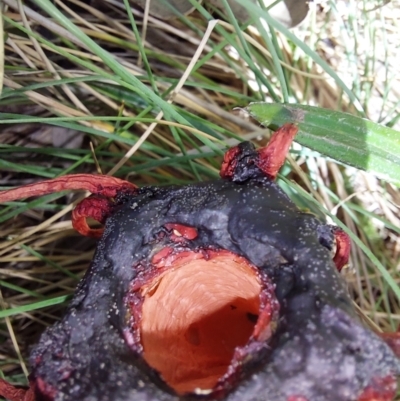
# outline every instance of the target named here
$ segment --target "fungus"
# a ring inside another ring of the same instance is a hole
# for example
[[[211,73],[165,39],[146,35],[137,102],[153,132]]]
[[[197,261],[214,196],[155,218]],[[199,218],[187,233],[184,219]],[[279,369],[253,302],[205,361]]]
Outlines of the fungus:
[[[394,398],[396,387],[395,378],[400,372],[398,333],[379,336],[360,324],[339,272],[347,264],[350,251],[350,240],[342,230],[322,223],[314,216],[299,210],[274,181],[297,131],[296,125],[286,124],[273,135],[267,147],[257,150],[247,141],[227,151],[223,161],[220,180],[183,186],[137,188],[128,182],[107,176],[71,175],[11,190],[0,192],[0,202],[69,189],[87,189],[93,194],[79,203],[72,214],[72,225],[82,234],[100,238],[92,263],[78,287],[63,319],[45,331],[31,354],[30,389],[22,390],[0,380],[0,394],[14,401],[175,401],[180,400],[269,401],[388,401]],[[91,229],[85,221],[88,216],[104,224],[104,229]]]

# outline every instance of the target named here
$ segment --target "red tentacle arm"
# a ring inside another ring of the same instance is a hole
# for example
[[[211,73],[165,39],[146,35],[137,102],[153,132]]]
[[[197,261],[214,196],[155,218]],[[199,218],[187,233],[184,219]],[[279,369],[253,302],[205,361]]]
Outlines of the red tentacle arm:
[[[109,197],[115,197],[120,191],[134,191],[137,187],[129,182],[114,177],[103,175],[81,174],[72,174],[57,178],[27,185],[13,189],[2,191],[0,193],[0,203],[11,201],[19,199],[48,194],[68,190],[87,190],[94,194]]]
[[[293,124],[285,124],[273,134],[267,146],[256,151],[251,160],[248,161],[249,164],[254,164],[270,179],[275,179],[284,162],[292,142],[299,129]],[[225,153],[220,172],[221,179],[232,179],[235,175],[235,171],[238,165],[238,159],[240,159],[242,150],[239,145],[230,149]]]
[[[348,264],[349,256],[350,258],[351,245],[351,241],[349,236],[343,231],[339,227],[334,227],[333,232],[336,242],[336,252],[333,259],[338,271],[340,272],[344,266]]]
[[[35,397],[33,387],[31,383],[31,387],[27,389],[22,388],[18,388],[9,383],[2,379],[0,379],[0,396],[1,396],[10,401],[35,401]]]
[[[287,154],[295,136],[299,129],[293,124],[285,124],[273,134],[267,146],[259,150],[258,149],[259,157],[258,166],[270,179],[275,179],[280,169],[284,163]]]
[[[129,182],[114,177],[103,175],[81,174],[72,174],[57,178],[27,185],[13,189],[0,192],[0,203],[34,196],[38,196],[68,190],[87,190],[99,197],[90,197],[80,202],[72,213],[72,223],[74,228],[82,235],[98,238],[102,235],[103,229],[91,229],[87,223],[86,218],[90,217],[104,224],[105,220],[110,214],[112,207],[112,202],[105,198],[113,198],[119,193],[127,192],[132,193],[136,191],[137,187]]]
[[[220,177],[226,179],[230,179],[234,174],[237,162],[237,158],[240,153],[240,150],[238,146],[236,146],[232,148],[225,152],[223,160],[220,171]]]
[[[73,211],[72,214],[72,224],[75,230],[79,232],[82,235],[96,238],[100,238],[103,232],[102,228],[97,229],[93,229],[89,227],[86,219],[89,217],[103,224],[112,211],[113,203],[109,200],[105,198],[99,198],[95,196],[90,196],[79,203]]]

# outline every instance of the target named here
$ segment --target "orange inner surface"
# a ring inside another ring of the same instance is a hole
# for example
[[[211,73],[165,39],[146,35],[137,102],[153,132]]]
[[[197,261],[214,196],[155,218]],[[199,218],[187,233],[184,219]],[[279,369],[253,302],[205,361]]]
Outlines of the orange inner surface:
[[[200,259],[178,263],[164,275],[156,278],[141,290],[145,297],[142,310],[141,337],[145,359],[149,365],[158,371],[166,382],[179,394],[211,390],[226,372],[232,360],[235,348],[246,344],[251,336],[259,313],[261,285],[258,277],[247,261],[226,251],[208,260]]]

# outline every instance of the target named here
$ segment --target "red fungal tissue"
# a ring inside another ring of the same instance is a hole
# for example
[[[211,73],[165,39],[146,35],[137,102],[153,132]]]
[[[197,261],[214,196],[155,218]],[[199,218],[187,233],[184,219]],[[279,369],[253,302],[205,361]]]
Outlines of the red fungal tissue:
[[[72,225],[80,234],[99,238],[96,253],[64,316],[59,322],[45,330],[30,356],[30,388],[18,388],[0,379],[0,395],[11,401],[183,401],[389,401],[394,399],[400,367],[400,337],[398,333],[377,334],[362,325],[358,318],[339,272],[349,261],[350,239],[341,229],[326,224],[311,214],[300,211],[274,181],[298,130],[294,124],[286,124],[275,132],[266,148],[256,149],[250,142],[244,142],[227,151],[222,166],[219,180],[183,186],[163,187],[152,186],[139,188],[129,182],[111,177],[86,174],[70,175],[18,188],[0,192],[0,202],[67,190],[87,190],[92,194],[78,204],[72,214]],[[105,227],[93,229],[87,223],[87,218],[93,218]]]

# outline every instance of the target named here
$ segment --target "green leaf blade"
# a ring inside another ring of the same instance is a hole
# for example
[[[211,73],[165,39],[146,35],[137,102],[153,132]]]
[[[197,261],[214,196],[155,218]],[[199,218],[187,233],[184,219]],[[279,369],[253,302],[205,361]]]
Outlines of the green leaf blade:
[[[304,105],[284,104],[252,103],[246,109],[250,115],[263,124],[275,128],[286,123],[294,123],[300,128],[295,140],[300,144],[340,162],[374,174],[395,184],[400,187],[400,133],[388,127],[380,125],[366,119],[354,116],[346,113]]]

